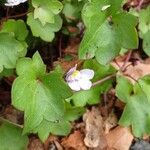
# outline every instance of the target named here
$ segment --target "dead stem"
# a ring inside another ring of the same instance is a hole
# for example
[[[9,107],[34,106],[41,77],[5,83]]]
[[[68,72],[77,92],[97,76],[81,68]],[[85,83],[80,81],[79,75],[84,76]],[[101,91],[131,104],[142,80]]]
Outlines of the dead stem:
[[[23,125],[20,125],[16,123],[10,121],[2,117],[0,117],[0,121],[9,123],[10,124],[11,124],[20,128],[23,128]]]
[[[132,53],[131,49],[129,52],[130,53],[128,53],[123,65],[122,65],[120,69],[123,73],[125,71],[126,67],[127,64],[131,57]]]

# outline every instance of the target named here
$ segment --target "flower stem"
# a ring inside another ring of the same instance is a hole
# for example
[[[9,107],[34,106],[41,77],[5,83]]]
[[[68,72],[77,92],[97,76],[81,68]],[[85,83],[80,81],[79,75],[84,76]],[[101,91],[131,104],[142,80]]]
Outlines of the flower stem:
[[[95,85],[101,84],[106,81],[112,79],[116,77],[116,73],[112,74],[104,78],[93,83],[92,86],[97,86]]]

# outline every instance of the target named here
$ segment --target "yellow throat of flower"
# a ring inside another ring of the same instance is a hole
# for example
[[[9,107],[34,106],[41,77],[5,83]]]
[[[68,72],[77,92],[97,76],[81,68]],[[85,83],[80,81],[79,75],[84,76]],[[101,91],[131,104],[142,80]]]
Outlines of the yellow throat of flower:
[[[73,77],[77,77],[78,76],[80,72],[77,70],[75,70],[72,74],[71,76]]]

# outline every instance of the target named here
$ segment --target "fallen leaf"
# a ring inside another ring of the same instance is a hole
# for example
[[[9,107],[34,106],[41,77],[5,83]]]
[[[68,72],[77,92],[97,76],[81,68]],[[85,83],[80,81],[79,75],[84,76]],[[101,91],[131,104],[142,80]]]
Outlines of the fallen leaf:
[[[30,138],[30,142],[28,146],[27,150],[44,150],[44,147],[41,141],[38,139],[34,137],[32,138]]]
[[[113,111],[109,114],[108,118],[104,121],[104,128],[105,132],[104,130],[105,134],[108,134],[110,130],[111,129],[115,127],[116,125],[117,127],[118,121],[117,116],[115,115]]]
[[[84,144],[83,139],[83,135],[79,132],[81,131],[75,131],[73,134],[69,134],[71,135],[67,138],[64,138],[62,141],[61,145],[63,146],[65,150],[87,150],[86,146]]]
[[[87,147],[94,148],[98,148],[100,150],[105,148],[106,147],[107,147],[106,139],[105,138],[103,128],[103,122],[102,117],[98,108],[94,107],[93,106],[91,111],[87,111],[83,117],[83,119],[85,123],[86,127],[85,128],[85,132],[86,136],[85,137],[84,142]]]
[[[134,137],[133,136],[129,128],[125,127],[117,126],[119,127],[117,127],[108,133],[106,136],[107,143],[109,148],[107,149],[111,150],[115,149],[116,150],[129,150],[129,148],[131,144]]]

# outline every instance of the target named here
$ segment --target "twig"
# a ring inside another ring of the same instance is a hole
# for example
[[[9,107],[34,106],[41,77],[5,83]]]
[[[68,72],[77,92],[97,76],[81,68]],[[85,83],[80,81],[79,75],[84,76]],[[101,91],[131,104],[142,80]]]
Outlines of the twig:
[[[23,128],[23,125],[20,125],[10,121],[4,118],[0,117],[0,119],[2,122],[6,122],[15,126],[20,127],[18,128]]]
[[[104,78],[93,83],[92,86],[97,86],[95,85],[101,84],[106,81],[114,78],[115,76],[116,78],[116,73],[115,73],[113,74],[112,74]]]
[[[142,6],[142,5],[144,2],[144,0],[140,0],[140,1],[137,7],[137,10],[140,10]]]
[[[132,54],[132,51],[130,50],[125,60],[125,61],[120,70],[123,72],[125,71],[127,62],[128,62]]]
[[[126,76],[130,78],[136,82],[138,82],[138,80],[137,80],[130,75],[128,74],[123,74]]]
[[[8,16],[7,19],[15,18],[24,16],[33,11],[34,10],[29,10],[31,11],[28,11],[24,13],[12,16]]]

